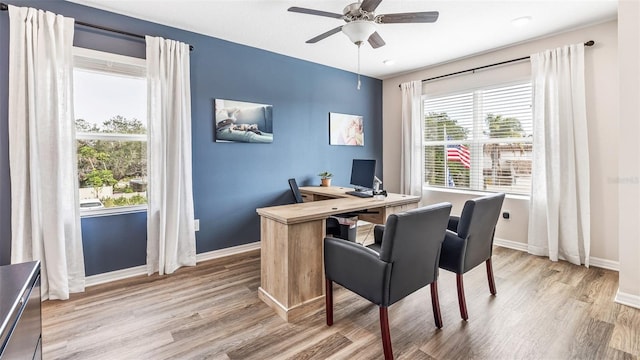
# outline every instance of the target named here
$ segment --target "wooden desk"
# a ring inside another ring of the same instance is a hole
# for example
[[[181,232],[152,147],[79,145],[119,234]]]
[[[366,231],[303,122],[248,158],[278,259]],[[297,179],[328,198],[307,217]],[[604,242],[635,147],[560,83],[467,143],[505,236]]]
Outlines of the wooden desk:
[[[367,210],[367,214],[358,215],[359,219],[376,223],[384,224],[390,214],[416,208],[420,198],[415,196],[396,194],[389,194],[383,201],[370,198],[360,198],[344,193],[352,188],[330,187],[300,187],[305,203],[278,206],[256,209],[261,218],[261,285],[258,291],[259,298],[271,307],[285,320],[290,322],[305,316],[322,307],[324,299],[323,242],[325,236],[326,218],[336,214]]]

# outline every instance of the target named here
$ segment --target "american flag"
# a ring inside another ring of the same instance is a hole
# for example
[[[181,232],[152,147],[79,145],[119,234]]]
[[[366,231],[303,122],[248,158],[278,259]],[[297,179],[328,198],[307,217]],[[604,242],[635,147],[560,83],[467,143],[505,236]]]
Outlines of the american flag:
[[[466,168],[470,168],[470,152],[468,147],[462,144],[457,145],[447,145],[447,161],[458,161]]]

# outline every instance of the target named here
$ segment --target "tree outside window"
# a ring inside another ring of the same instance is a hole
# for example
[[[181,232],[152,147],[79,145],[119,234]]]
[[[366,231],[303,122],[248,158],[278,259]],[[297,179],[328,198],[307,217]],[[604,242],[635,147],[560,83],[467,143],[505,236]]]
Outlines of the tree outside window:
[[[146,204],[146,141],[114,140],[114,136],[127,139],[127,135],[146,135],[146,128],[142,122],[136,119],[130,119],[117,115],[108,120],[103,122],[101,126],[90,124],[82,119],[76,119],[76,129],[80,135],[77,142],[78,168],[78,180],[81,188],[93,187],[95,197],[101,200],[105,207]],[[108,187],[110,191],[103,191]]]

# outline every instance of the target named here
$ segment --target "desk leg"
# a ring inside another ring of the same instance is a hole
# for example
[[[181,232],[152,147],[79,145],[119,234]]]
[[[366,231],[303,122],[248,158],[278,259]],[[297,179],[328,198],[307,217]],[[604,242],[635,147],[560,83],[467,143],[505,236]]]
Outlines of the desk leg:
[[[262,216],[261,221],[261,286],[258,292],[259,297],[272,308],[285,320],[291,322],[316,310],[322,308],[324,300],[323,242],[325,234],[325,223],[324,219],[295,224],[284,224]]]

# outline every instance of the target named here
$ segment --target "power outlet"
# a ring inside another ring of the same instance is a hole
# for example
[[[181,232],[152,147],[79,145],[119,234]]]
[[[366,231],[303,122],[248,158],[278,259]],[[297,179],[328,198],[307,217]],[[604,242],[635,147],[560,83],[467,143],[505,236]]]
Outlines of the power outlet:
[[[194,222],[194,229],[196,232],[199,231],[199,219],[195,219]]]

